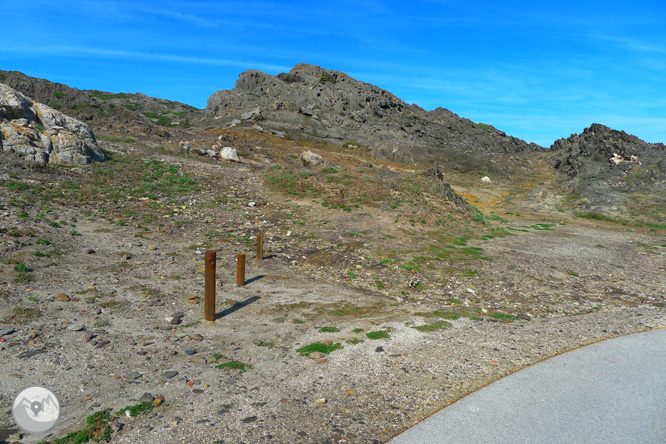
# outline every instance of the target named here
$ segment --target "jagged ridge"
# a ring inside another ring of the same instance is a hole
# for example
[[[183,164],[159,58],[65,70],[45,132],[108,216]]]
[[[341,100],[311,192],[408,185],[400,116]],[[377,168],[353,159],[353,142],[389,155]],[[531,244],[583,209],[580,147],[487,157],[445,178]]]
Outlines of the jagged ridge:
[[[512,154],[537,150],[541,147],[507,135],[489,125],[477,124],[442,108],[428,112],[416,105],[409,105],[389,92],[370,84],[356,80],[344,73],[306,64],[298,64],[290,72],[272,76],[259,71],[252,70],[241,73],[234,89],[218,91],[209,98],[205,113],[220,125],[233,125],[246,120],[261,121],[262,128],[283,132],[292,137],[332,142],[350,148],[366,148],[375,157],[412,164],[428,164],[439,161],[446,162],[462,170],[481,167],[484,162],[490,165],[490,156],[494,154]]]

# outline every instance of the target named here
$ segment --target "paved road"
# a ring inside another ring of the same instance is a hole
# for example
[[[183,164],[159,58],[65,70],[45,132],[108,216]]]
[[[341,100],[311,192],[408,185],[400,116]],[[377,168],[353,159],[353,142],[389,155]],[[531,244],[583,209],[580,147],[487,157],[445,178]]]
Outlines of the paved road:
[[[391,440],[390,444],[440,444],[444,443],[467,444],[503,443],[594,444],[666,444],[666,330],[658,330],[605,341],[558,356],[508,376],[462,399]]]

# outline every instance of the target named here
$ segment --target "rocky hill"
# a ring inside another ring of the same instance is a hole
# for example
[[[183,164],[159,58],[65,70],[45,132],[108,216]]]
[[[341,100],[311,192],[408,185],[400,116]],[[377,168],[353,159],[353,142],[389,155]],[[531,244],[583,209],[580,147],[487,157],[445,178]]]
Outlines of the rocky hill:
[[[274,76],[252,70],[240,74],[234,89],[219,91],[209,98],[206,113],[218,126],[239,125],[257,125],[262,129],[280,135],[300,139],[329,142],[350,150],[366,150],[374,157],[411,164],[422,165],[439,161],[464,171],[475,169],[495,169],[491,158],[498,154],[511,154],[539,150],[538,146],[507,135],[489,125],[475,123],[442,108],[428,112],[416,105],[409,105],[389,92],[364,82],[356,80],[343,73],[305,64],[298,64],[289,72]]]
[[[168,128],[185,128],[203,116],[201,111],[183,103],[150,97],[140,93],[114,93],[95,90],[80,90],[67,85],[29,76],[17,71],[0,71],[0,82],[10,86],[25,95],[88,124],[95,130],[102,130],[123,133],[139,133],[161,137],[169,137],[174,132]]]
[[[660,143],[656,144],[646,142],[623,131],[614,130],[599,124],[594,124],[579,134],[574,134],[567,138],[557,140],[551,147],[554,158],[553,163],[555,168],[570,177],[569,183],[577,193],[587,200],[591,207],[603,207],[609,209],[616,209],[631,205],[652,195],[657,203],[666,204],[663,193],[666,189],[666,146]]]

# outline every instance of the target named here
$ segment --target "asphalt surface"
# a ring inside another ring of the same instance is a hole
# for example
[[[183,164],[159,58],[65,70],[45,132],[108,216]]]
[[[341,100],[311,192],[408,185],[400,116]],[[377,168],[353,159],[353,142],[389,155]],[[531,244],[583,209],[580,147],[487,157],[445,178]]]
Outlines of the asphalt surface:
[[[604,341],[560,355],[510,375],[471,394],[439,412],[393,439],[389,444],[489,443],[610,444],[621,443],[666,444],[666,330],[657,330]]]

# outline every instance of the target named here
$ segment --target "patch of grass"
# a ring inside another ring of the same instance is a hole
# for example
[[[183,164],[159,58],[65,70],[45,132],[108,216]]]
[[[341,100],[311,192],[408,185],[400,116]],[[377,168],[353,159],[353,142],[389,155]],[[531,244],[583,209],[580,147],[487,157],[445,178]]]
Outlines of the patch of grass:
[[[51,241],[47,239],[41,238],[40,238],[36,240],[37,245],[38,244],[45,245],[50,245],[51,243]]]
[[[455,320],[460,318],[462,314],[455,312],[444,312],[436,310],[431,312],[418,312],[414,313],[415,316],[426,317],[434,317],[444,319]]]
[[[325,326],[326,327],[321,327],[319,330],[319,332],[340,332],[340,331],[337,327],[333,327]]]
[[[219,369],[237,370],[240,374],[245,373],[247,370],[255,368],[251,364],[243,363],[239,361],[234,360],[221,364],[214,366]]]
[[[327,83],[335,84],[337,81],[333,75],[329,73],[324,72],[321,76],[319,80],[319,83],[323,85]]]
[[[266,342],[262,341],[258,343],[255,345],[259,347],[273,348],[276,345],[272,342]]]
[[[426,332],[431,332],[448,328],[452,326],[452,324],[446,321],[439,321],[432,323],[419,326],[417,326],[411,327],[419,331]]]
[[[357,344],[365,342],[361,339],[355,338],[345,341],[348,343],[352,345],[356,345]]]
[[[506,314],[498,313],[494,313],[490,316],[493,318],[504,321],[508,321],[509,322],[518,320],[519,319],[515,316]]]
[[[13,309],[13,315],[10,316],[2,320],[0,323],[26,323],[32,320],[39,318],[41,315],[41,311],[35,308],[15,307]]]
[[[456,304],[460,304],[462,303],[459,299],[451,298],[450,298],[445,299],[449,302]]]
[[[126,415],[128,411],[131,417],[135,417],[141,414],[145,414],[150,412],[153,408],[152,403],[147,402],[143,402],[138,404],[130,406],[126,406],[114,414],[117,416]]]
[[[111,408],[110,408],[94,413],[86,418],[86,428],[82,430],[69,433],[63,437],[55,440],[55,444],[81,444],[86,443],[92,440],[96,442],[104,441],[106,442],[110,441],[113,433],[110,424],[113,421],[111,417]]]
[[[380,330],[382,331],[374,331],[366,333],[366,337],[373,340],[382,339],[388,339],[390,338],[390,334],[386,331],[384,330]]]
[[[353,332],[358,334],[359,333],[360,333],[364,331],[362,328],[357,328],[353,329]]]
[[[303,356],[308,356],[312,353],[316,352],[320,352],[325,354],[329,354],[334,351],[343,348],[342,344],[338,343],[326,344],[328,343],[313,343],[306,346],[300,348],[296,350],[296,351]]]

